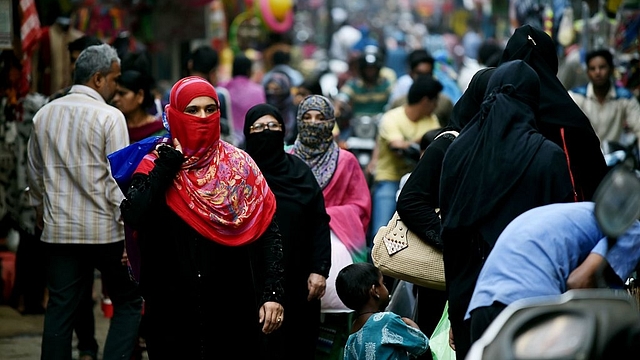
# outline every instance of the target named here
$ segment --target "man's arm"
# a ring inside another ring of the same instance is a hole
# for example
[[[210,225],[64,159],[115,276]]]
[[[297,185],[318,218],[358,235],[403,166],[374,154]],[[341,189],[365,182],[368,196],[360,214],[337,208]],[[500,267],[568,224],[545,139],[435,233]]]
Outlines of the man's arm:
[[[577,268],[570,273],[567,282],[567,289],[574,289],[593,288],[602,287],[604,280],[602,275],[604,267],[608,265],[606,259],[600,254],[592,252],[587,257]]]
[[[43,191],[44,187],[43,172],[43,162],[42,155],[36,135],[35,126],[29,139],[27,147],[27,165],[28,187],[29,185],[28,195],[30,204],[36,208],[36,224],[41,230],[43,227]]]
[[[625,119],[627,126],[629,126],[638,139],[640,139],[640,104],[635,97],[631,97],[625,101],[625,113],[626,117]]]

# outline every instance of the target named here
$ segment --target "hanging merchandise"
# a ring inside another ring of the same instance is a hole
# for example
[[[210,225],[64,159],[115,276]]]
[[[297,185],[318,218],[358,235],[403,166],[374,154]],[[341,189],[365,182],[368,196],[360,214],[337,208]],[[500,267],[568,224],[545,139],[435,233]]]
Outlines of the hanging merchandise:
[[[206,19],[206,36],[214,49],[220,53],[225,48],[227,40],[227,33],[226,31],[227,25],[223,2],[220,0],[214,0],[209,4]]]
[[[239,53],[246,47],[245,45],[250,42],[250,37],[255,33],[254,28],[255,28],[254,24],[256,19],[252,11],[246,11],[239,14],[234,18],[229,27],[229,34],[228,36],[229,46],[235,55]]]
[[[620,22],[615,32],[615,48],[622,53],[637,53],[640,49],[639,42],[640,44],[640,12],[636,11],[634,12],[631,11],[622,13]]]
[[[41,35],[41,27],[35,2],[34,0],[25,0],[20,2],[20,13],[21,17],[20,22],[20,37],[22,49],[22,57],[21,61],[22,65],[22,83],[19,90],[26,92],[29,87],[29,81],[31,77],[31,57]]]
[[[268,28],[270,30],[277,33],[283,33],[291,29],[293,22],[293,0],[256,0],[256,11],[263,22]]]
[[[542,14],[543,26],[543,31],[545,31],[549,36],[553,38],[553,34],[554,14],[553,9],[551,5],[547,3],[544,7]]]
[[[570,6],[564,9],[563,14],[558,27],[558,34],[557,38],[559,43],[563,46],[566,47],[574,43],[575,39],[574,22],[574,17],[573,10]]]

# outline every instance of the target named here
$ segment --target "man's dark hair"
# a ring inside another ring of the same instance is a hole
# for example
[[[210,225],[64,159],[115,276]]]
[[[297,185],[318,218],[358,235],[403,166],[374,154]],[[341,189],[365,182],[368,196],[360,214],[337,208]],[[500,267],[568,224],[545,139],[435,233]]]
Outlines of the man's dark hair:
[[[273,55],[272,59],[273,65],[285,65],[289,63],[290,61],[290,54],[287,52],[280,50],[276,50]]]
[[[407,99],[407,103],[410,105],[417,103],[425,97],[428,97],[429,99],[433,99],[437,98],[439,93],[443,90],[443,85],[439,81],[435,80],[432,76],[424,75],[420,75],[414,82],[411,86],[408,93]]]
[[[67,47],[69,52],[77,51],[81,52],[88,47],[94,45],[101,45],[103,42],[98,39],[99,38],[93,36],[85,35],[69,43]]]
[[[232,77],[243,76],[250,77],[252,68],[252,62],[249,58],[241,54],[235,56],[232,67]]]
[[[191,67],[191,71],[208,74],[218,66],[219,60],[218,54],[216,50],[209,46],[204,45],[198,48],[191,53],[190,60],[192,65]]]
[[[419,64],[424,63],[429,63],[433,66],[435,61],[433,57],[429,53],[426,49],[416,49],[409,54],[407,59],[409,66],[411,70],[415,69]]]
[[[614,65],[613,64],[613,56],[609,50],[605,49],[599,49],[591,52],[587,53],[586,58],[586,62],[587,66],[593,58],[598,57],[603,57],[611,69],[613,69]]]

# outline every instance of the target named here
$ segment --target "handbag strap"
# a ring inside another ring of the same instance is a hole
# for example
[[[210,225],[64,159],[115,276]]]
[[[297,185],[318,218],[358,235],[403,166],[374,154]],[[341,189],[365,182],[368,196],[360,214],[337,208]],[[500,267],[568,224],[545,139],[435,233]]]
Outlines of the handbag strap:
[[[446,131],[439,134],[434,138],[434,141],[439,138],[444,136],[451,139],[453,141],[459,134],[460,133],[454,130],[448,130],[450,131]],[[445,136],[446,135],[448,136]]]
[[[576,191],[575,183],[573,175],[571,168],[570,160],[565,138],[564,127],[561,127],[560,130],[561,137],[563,144],[563,148],[565,155],[568,167],[572,187],[574,199],[574,203],[579,201],[578,195]]]

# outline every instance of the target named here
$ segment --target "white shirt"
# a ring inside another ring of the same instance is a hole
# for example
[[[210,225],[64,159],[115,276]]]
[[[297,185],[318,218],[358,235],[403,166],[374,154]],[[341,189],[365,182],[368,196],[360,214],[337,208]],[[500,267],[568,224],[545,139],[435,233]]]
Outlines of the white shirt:
[[[41,241],[51,243],[88,244],[104,244],[124,240],[124,226],[120,218],[119,206],[124,197],[111,173],[107,155],[129,145],[127,125],[124,115],[116,108],[107,104],[98,92],[84,85],[74,85],[68,94],[47,104],[36,113],[33,120],[34,126],[28,145],[28,169],[30,204],[43,209],[44,227]]]
[[[604,103],[600,103],[594,93],[593,86],[590,82],[586,87],[586,92],[584,87],[575,88],[568,92],[570,95],[586,115],[589,119],[594,129],[602,144],[605,141],[613,141],[620,142],[625,124],[640,138],[640,105],[631,92],[621,87],[617,87],[612,83],[609,91],[605,98]]]

